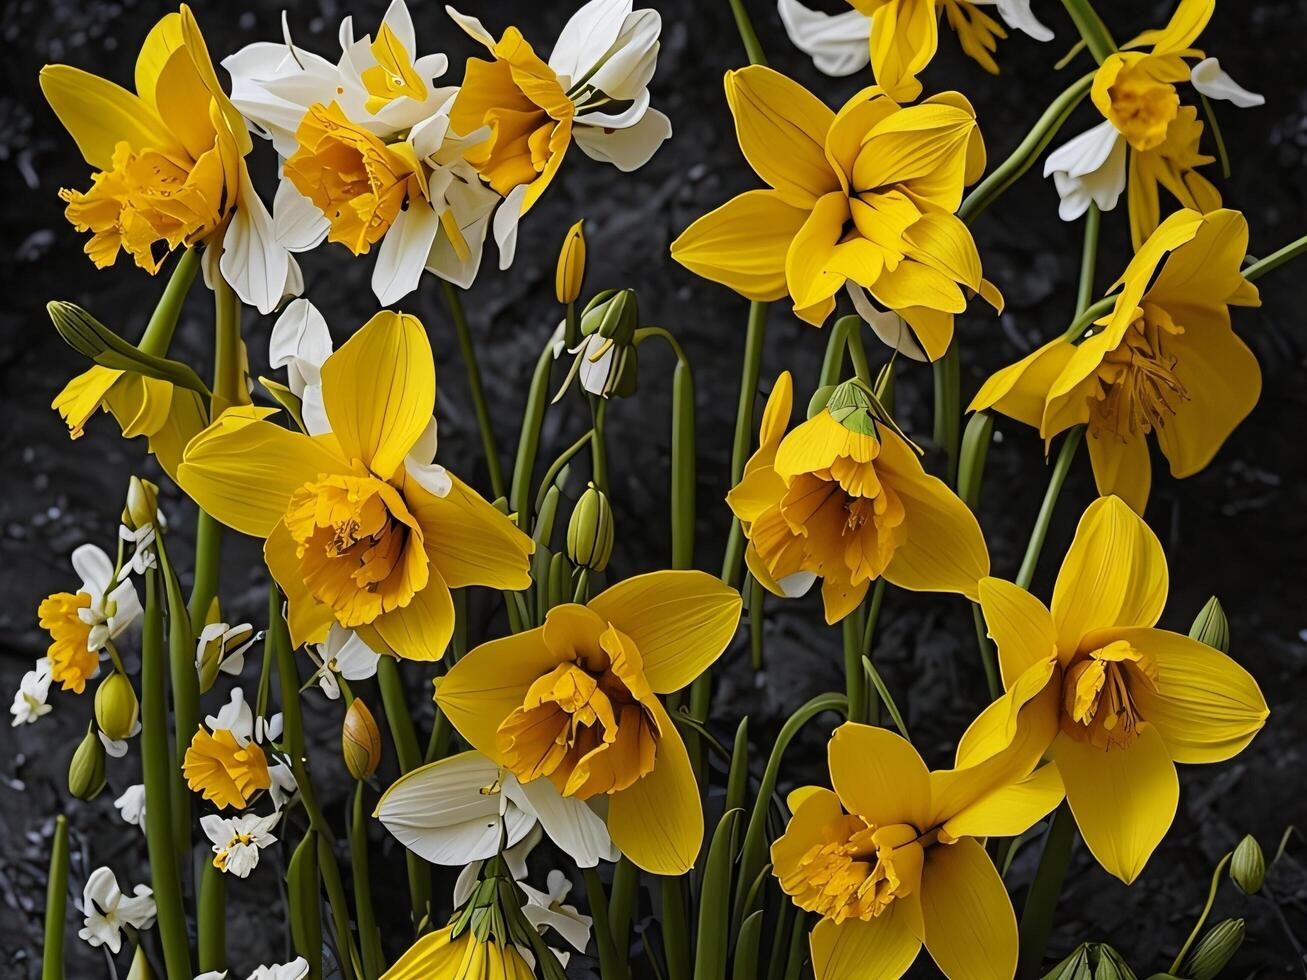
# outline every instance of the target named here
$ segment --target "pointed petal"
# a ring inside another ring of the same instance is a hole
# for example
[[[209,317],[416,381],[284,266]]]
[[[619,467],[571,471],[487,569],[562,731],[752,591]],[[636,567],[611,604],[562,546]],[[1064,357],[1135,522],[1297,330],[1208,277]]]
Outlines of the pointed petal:
[[[756,190],[743,193],[695,221],[671,245],[672,258],[696,274],[726,286],[752,300],[774,301],[786,295],[786,256],[791,243],[808,217],[808,211],[788,205],[775,190]]]
[[[521,590],[530,586],[529,557],[534,551],[534,542],[519,530],[510,518],[498,510],[450,472],[450,491],[442,497],[435,496],[412,479],[406,479],[404,489],[406,501],[423,530],[425,548],[432,563],[452,589],[475,585],[504,590]]]
[[[1041,425],[1048,396],[1054,382],[1074,354],[1074,346],[1057,337],[1019,361],[996,372],[983,385],[968,407],[968,411],[991,409],[1038,429]]]
[[[1147,440],[1143,433],[1125,437],[1111,433],[1091,433],[1086,437],[1097,490],[1101,496],[1114,496],[1121,499],[1138,514],[1142,514],[1146,506],[1151,486],[1151,459]]]
[[[844,723],[836,729],[828,745],[828,761],[833,786],[846,810],[880,826],[910,822],[924,827],[930,808],[930,785],[928,772],[916,749],[902,737],[885,729],[854,723]]]
[[[185,151],[160,120],[156,112],[137,96],[108,80],[66,65],[48,65],[41,70],[40,83],[42,91],[55,113],[73,138],[87,163],[101,172],[112,170],[114,150],[119,141],[125,142],[138,153],[146,149],[156,149],[168,155],[185,156]]]
[[[395,654],[405,660],[434,661],[442,658],[453,634],[455,614],[449,587],[440,575],[438,568],[429,567],[427,585],[415,594],[408,605],[393,609],[376,618],[371,625]]]
[[[1056,654],[1056,633],[1051,614],[1042,602],[1021,587],[1001,579],[986,577],[980,581],[978,591],[979,599],[989,635],[995,642],[1004,684],[1009,687],[1032,665],[1045,661]]]
[[[921,948],[921,912],[918,903],[911,899],[896,900],[880,915],[868,920],[850,918],[839,923],[823,917],[813,929],[810,938],[812,962],[817,980],[889,980],[903,976],[916,958]]]
[[[1056,765],[1046,764],[1024,778],[1004,785],[960,811],[945,823],[944,829],[950,836],[958,838],[1013,837],[1022,834],[1058,806],[1066,794]]]
[[[928,848],[922,881],[921,902],[926,948],[940,970],[951,980],[1010,980],[1016,969],[1018,946],[1017,924],[1010,900],[998,871],[980,843],[968,838],[949,846]]]
[[[511,776],[505,780],[504,792],[506,796],[536,815],[546,835],[582,868],[594,867],[601,861],[616,861],[620,855],[613,846],[607,826],[603,820],[585,801],[562,796],[551,780],[542,778],[523,784]]]
[[[421,200],[410,200],[408,207],[400,212],[382,239],[371,281],[373,292],[382,306],[393,305],[416,289],[440,226],[440,217],[430,205]]]
[[[1264,96],[1249,91],[1238,84],[1221,67],[1217,58],[1209,57],[1194,65],[1191,71],[1190,80],[1195,89],[1209,98],[1228,101],[1241,108],[1245,108],[1263,105],[1265,101]]]

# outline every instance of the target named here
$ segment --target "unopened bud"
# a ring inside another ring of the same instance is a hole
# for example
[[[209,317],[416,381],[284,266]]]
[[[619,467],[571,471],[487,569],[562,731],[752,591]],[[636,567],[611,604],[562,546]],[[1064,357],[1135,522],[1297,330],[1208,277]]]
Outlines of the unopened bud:
[[[1095,950],[1097,960],[1094,971],[1093,980],[1136,980],[1135,974],[1119,953],[1112,947],[1104,943],[1097,943]]]
[[[1090,944],[1086,943],[1078,947],[1068,956],[1045,974],[1043,980],[1093,980],[1093,973],[1090,958]]]
[[[127,980],[155,980],[155,975],[150,966],[143,947],[138,946],[134,955],[132,964],[127,975]]]
[[[560,304],[568,304],[576,301],[580,293],[586,265],[586,243],[583,230],[584,218],[574,224],[567,233],[559,253],[556,274],[556,296]]]
[[[347,769],[353,778],[360,781],[369,778],[379,766],[381,757],[381,739],[376,720],[362,698],[355,698],[346,713],[342,728],[342,752]]]
[[[126,506],[122,515],[122,523],[132,531],[157,524],[157,508],[158,486],[149,481],[132,476],[129,483]]]
[[[104,747],[93,727],[88,727],[87,734],[74,753],[70,762],[68,773],[68,786],[70,794],[75,798],[87,801],[94,799],[104,788],[106,781],[106,764]]]
[[[839,385],[832,391],[824,409],[838,422],[851,431],[863,434],[874,435],[876,431],[872,411],[872,401],[866,392],[856,381],[848,381]]]
[[[1191,980],[1214,980],[1231,960],[1242,944],[1245,936],[1245,923],[1243,919],[1227,919],[1212,928],[1195,946],[1181,968],[1181,974]]]
[[[1257,841],[1251,836],[1245,836],[1236,848],[1232,856],[1229,872],[1231,879],[1245,894],[1252,895],[1260,891],[1264,880],[1266,868],[1264,854]]]
[[[611,556],[614,537],[614,527],[611,506],[605,494],[591,482],[573,509],[567,531],[567,555],[575,565],[601,573],[606,567]]]
[[[581,319],[581,333],[586,336],[597,335],[621,345],[630,344],[639,324],[638,305],[635,292],[629,289],[602,291],[587,305]]]
[[[258,637],[252,625],[248,623],[230,627],[223,622],[210,623],[203,628],[197,641],[196,665],[199,677],[200,693],[205,693],[212,688],[223,665],[232,658],[241,656]],[[239,673],[237,662],[233,660],[228,672]]]
[[[111,740],[120,741],[130,737],[136,729],[139,713],[139,702],[131,682],[125,674],[115,668],[97,687],[94,702],[95,718],[100,730]]]
[[[1218,599],[1213,595],[1204,606],[1194,621],[1189,632],[1189,637],[1224,653],[1229,653],[1230,641],[1228,620]]]

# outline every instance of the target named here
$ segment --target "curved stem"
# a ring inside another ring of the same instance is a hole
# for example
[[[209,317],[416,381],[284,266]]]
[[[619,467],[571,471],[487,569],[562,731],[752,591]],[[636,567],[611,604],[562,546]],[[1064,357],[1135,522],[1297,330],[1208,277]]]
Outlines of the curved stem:
[[[1182,963],[1198,937],[1210,914],[1220,885],[1222,875],[1232,859],[1233,851],[1225,855],[1218,864],[1212,876],[1207,899],[1202,911],[1190,934],[1173,961],[1167,973],[1177,976]]]
[[[475,350],[467,319],[458,288],[442,279],[442,286],[455,328],[458,342],[464,362],[487,463],[493,496],[499,498],[505,495],[504,480]]]
[[[861,644],[864,625],[864,606],[860,603],[857,608],[844,618],[841,625],[849,722],[866,723],[866,694],[867,684],[863,669],[863,661]]]
[[[1088,0],[1063,0],[1063,4],[1094,59],[1100,64],[1108,57],[1117,51],[1117,47],[1107,28]]]
[[[199,252],[189,247],[180,257],[137,346],[144,353],[158,357],[166,357],[186,297],[199,269]]]
[[[875,380],[872,376],[864,346],[861,329],[862,321],[860,317],[853,317],[854,322],[850,325],[846,338],[849,355],[854,367],[856,377],[868,386],[872,386]]]
[[[1266,257],[1253,263],[1244,270],[1244,276],[1250,281],[1255,281],[1285,263],[1307,251],[1307,234],[1283,247]]]
[[[586,447],[594,437],[593,429],[587,431],[559,455],[547,470],[538,490],[536,500],[536,509],[539,510],[549,489],[557,479],[562,470],[576,454]]]
[[[842,379],[844,361],[848,350],[847,335],[851,325],[849,321],[856,318],[846,316],[837,318],[830,328],[818,382],[818,389],[837,385]]]
[[[67,817],[61,814],[56,817],[48,875],[42,958],[42,980],[64,980],[64,943],[69,867],[68,824]]]
[[[744,0],[729,0],[739,34],[747,56],[751,64],[764,66],[768,63],[751,20],[744,6]]]
[[[1072,463],[1084,436],[1085,425],[1077,425],[1067,432],[1050,476],[1049,484],[1044,497],[1015,582],[1019,587],[1026,588],[1030,586],[1049,527],[1054,510]]]

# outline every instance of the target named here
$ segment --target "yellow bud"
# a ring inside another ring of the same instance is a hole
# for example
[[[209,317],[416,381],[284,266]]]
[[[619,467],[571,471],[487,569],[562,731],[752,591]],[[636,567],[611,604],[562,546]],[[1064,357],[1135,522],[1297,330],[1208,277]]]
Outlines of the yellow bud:
[[[371,776],[379,766],[381,755],[381,738],[375,718],[361,698],[355,698],[346,713],[342,728],[342,752],[347,769],[355,780],[364,780]]]
[[[559,303],[564,304],[575,302],[580,293],[586,265],[586,243],[583,230],[584,218],[574,224],[567,233],[559,254],[556,272],[556,295]]]
[[[1253,895],[1261,889],[1265,875],[1265,860],[1264,855],[1257,841],[1251,836],[1245,836],[1238,845],[1232,857],[1229,872],[1231,879],[1245,894]]]
[[[611,556],[614,537],[613,515],[607,496],[591,482],[573,509],[567,530],[567,555],[575,565],[599,572],[605,569]]]
[[[104,788],[106,780],[105,772],[106,768],[105,750],[93,727],[88,727],[86,735],[75,751],[70,762],[68,773],[68,786],[70,794],[74,797],[86,801],[94,799]]]
[[[1214,980],[1234,956],[1242,944],[1245,936],[1245,923],[1243,919],[1227,919],[1211,929],[1195,946],[1181,968],[1181,975],[1192,980]]]
[[[130,680],[121,671],[115,670],[98,685],[94,701],[95,718],[100,729],[108,737],[116,741],[128,738],[135,729],[139,712],[139,702]]]
[[[157,509],[158,487],[151,482],[132,475],[130,480],[126,505],[122,517],[123,524],[132,530],[155,524],[157,520]]]
[[[1229,652],[1230,641],[1228,620],[1218,599],[1213,595],[1197,616],[1189,632],[1189,637],[1225,653]]]
[[[146,957],[143,947],[138,946],[134,955],[131,967],[127,975],[127,980],[155,980],[155,976]]]

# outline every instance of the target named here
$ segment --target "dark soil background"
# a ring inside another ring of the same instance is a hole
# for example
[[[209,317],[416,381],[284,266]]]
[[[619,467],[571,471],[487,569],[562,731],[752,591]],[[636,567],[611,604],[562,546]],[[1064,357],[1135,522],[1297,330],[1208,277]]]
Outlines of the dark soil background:
[[[1186,768],[1177,822],[1138,883],[1126,889],[1078,850],[1049,949],[1058,957],[1086,938],[1114,943],[1143,977],[1166,968],[1205,899],[1213,866],[1247,832],[1271,853],[1289,825],[1302,822],[1307,642],[1303,565],[1307,529],[1303,312],[1305,264],[1262,281],[1263,310],[1236,312],[1236,326],[1258,354],[1266,381],[1261,403],[1206,472],[1179,484],[1159,470],[1148,516],[1167,548],[1174,582],[1164,625],[1184,631],[1209,594],[1219,596],[1229,614],[1234,654],[1257,675],[1273,708],[1267,729],[1231,764]],[[83,363],[59,341],[41,307],[50,298],[72,299],[134,338],[162,287],[126,262],[97,273],[62,217],[57,188],[88,184],[87,169],[36,88],[41,64],[64,61],[129,84],[137,46],[166,4],[11,0],[0,6],[5,54],[0,98],[0,398],[6,423],[0,433],[0,688],[6,700],[46,643],[34,614],[41,597],[74,584],[66,558],[85,540],[112,549],[128,474],[159,472],[140,443],[128,444],[101,418],[73,445],[48,403]],[[645,321],[674,330],[693,359],[699,390],[699,565],[717,569],[728,523],[725,492],[747,303],[673,264],[666,246],[694,218],[756,181],[739,154],[722,94],[721,73],[744,59],[725,0],[659,0],[665,26],[653,101],[672,118],[676,134],[641,172],[625,176],[572,151],[561,176],[526,223],[512,275],[498,274],[492,250],[467,300],[506,462],[535,357],[560,317],[551,295],[554,257],[565,227],[584,216],[591,251],[587,288],[636,287]],[[92,867],[110,863],[126,888],[145,877],[143,837],[120,820],[110,801],[137,777],[134,760],[110,761],[110,789],[91,805],[67,799],[65,765],[91,714],[90,699],[52,693],[53,713],[32,727],[0,726],[0,896],[8,925],[0,933],[0,977],[35,977],[39,965],[47,853],[56,812],[72,820],[74,896]],[[1200,43],[1268,104],[1253,110],[1219,109],[1235,175],[1221,185],[1227,204],[1247,212],[1257,256],[1299,236],[1307,225],[1307,4],[1300,0],[1224,3]],[[1081,230],[1057,221],[1054,187],[1034,170],[974,226],[987,274],[1006,293],[1008,310],[997,320],[981,308],[959,321],[966,398],[988,373],[1063,329],[1072,313]],[[889,593],[875,657],[929,763],[947,765],[952,745],[985,700],[970,620],[961,600]],[[767,605],[765,671],[756,677],[738,644],[719,667],[713,724],[724,737],[750,715],[756,773],[784,716],[816,692],[843,688],[838,635],[807,600]],[[609,422],[618,539],[613,575],[666,565],[669,356],[651,346],[641,359],[639,397],[614,406]],[[1016,145],[1051,98],[1085,66],[1052,70],[1076,35],[1057,2],[1036,0],[1036,11],[1059,35],[1045,46],[1017,34],[999,50],[1003,75],[992,79],[964,57],[946,30],[926,89],[959,88],[973,100],[995,163]],[[996,574],[1013,576],[1048,476],[1034,432],[1000,421],[981,512]],[[1249,937],[1227,976],[1290,976],[1304,972],[1287,931],[1307,937],[1307,869],[1299,836],[1269,878],[1281,912],[1223,886],[1215,914],[1247,917]],[[441,460],[485,490],[484,465],[453,333],[433,278],[403,304],[429,326],[440,367]],[[273,868],[230,884],[229,942],[235,976],[280,956],[283,931]],[[339,343],[374,311],[369,259],[351,264],[342,248],[326,245],[304,262],[309,295],[324,311]],[[194,3],[216,61],[248,41],[280,38],[278,3]],[[814,386],[826,337],[773,306],[764,361],[764,391],[781,368],[793,369],[801,393]],[[334,58],[338,20],[352,11],[358,33],[374,30],[385,5],[378,0],[289,0],[296,42]],[[315,781],[339,827],[349,785],[337,752],[340,706],[306,693]],[[835,105],[871,77],[825,79],[788,43],[770,0],[750,2],[770,60]],[[230,537],[222,590],[229,621],[263,622],[265,580],[255,543]],[[573,6],[571,2],[466,2],[493,30],[514,22],[545,52]],[[1045,592],[1093,485],[1082,457],[1065,492],[1036,583]],[[453,84],[473,46],[432,1],[413,2],[420,49],[448,51]],[[912,365],[900,373],[899,417],[919,439],[930,434],[930,370]],[[195,288],[173,351],[203,371],[209,360],[209,299]],[[1100,0],[1098,8],[1119,39],[1166,20],[1171,2]],[[823,731],[814,725],[787,757],[786,784],[824,780]],[[403,917],[402,855],[377,839],[378,900]],[[1116,277],[1129,249],[1123,207],[1105,221],[1098,290]],[[70,977],[110,976],[103,957],[74,937],[81,920],[70,906],[67,946]],[[562,447],[582,426],[577,399],[550,412],[544,452]],[[246,313],[245,328],[255,374],[264,373],[271,320]],[[424,732],[430,721],[429,677],[411,668],[412,705]],[[1033,871],[1036,847],[1020,856],[1009,877],[1018,907]],[[256,179],[271,197],[272,148],[259,142]],[[176,527],[189,527],[189,506],[169,488],[165,506]],[[1083,106],[1066,129],[1075,135],[1096,118]],[[644,895],[638,928],[653,925],[654,907]],[[577,956],[573,973],[583,977],[591,961]],[[479,597],[490,630],[493,605]]]

